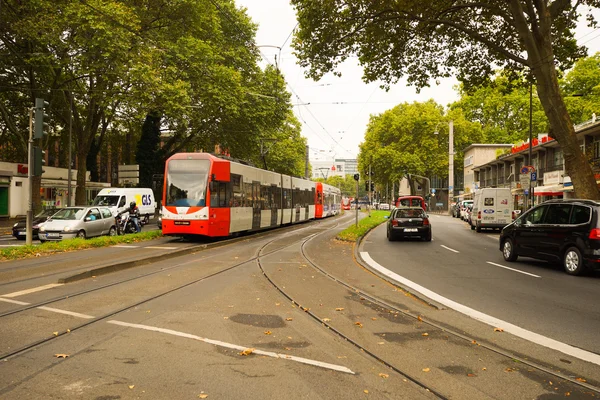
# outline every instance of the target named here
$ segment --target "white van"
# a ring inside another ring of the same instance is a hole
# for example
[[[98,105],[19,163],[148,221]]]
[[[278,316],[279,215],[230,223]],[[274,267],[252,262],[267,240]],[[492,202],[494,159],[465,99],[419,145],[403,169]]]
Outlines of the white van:
[[[105,188],[98,193],[92,204],[98,206],[107,206],[115,216],[118,212],[128,208],[130,203],[134,200],[139,209],[142,223],[147,224],[150,218],[154,216],[157,206],[152,189],[148,188]]]
[[[484,188],[475,192],[471,217],[471,230],[475,229],[478,232],[485,228],[500,229],[512,222],[511,192],[510,188]]]

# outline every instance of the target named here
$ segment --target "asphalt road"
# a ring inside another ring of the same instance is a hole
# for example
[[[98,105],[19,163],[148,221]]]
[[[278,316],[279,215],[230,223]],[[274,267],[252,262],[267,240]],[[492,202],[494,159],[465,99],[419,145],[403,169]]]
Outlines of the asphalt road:
[[[600,330],[600,274],[596,273],[580,277],[569,276],[563,272],[561,266],[521,257],[514,263],[505,262],[499,249],[498,232],[490,231],[480,233],[470,230],[468,225],[460,220],[446,216],[432,215],[433,242],[408,241],[388,242],[384,224],[370,234],[362,247],[376,262],[401,276],[454,302],[552,339],[595,353],[600,355],[600,342],[597,337]]]

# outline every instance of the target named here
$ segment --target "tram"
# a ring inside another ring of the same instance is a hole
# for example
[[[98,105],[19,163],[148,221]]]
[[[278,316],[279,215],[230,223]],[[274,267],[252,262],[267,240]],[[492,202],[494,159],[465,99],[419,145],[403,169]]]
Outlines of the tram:
[[[177,236],[192,236],[225,237],[243,232],[257,231],[335,215],[339,213],[341,193],[338,188],[325,184],[264,170],[229,159],[220,157],[207,153],[178,153],[166,160],[162,200],[162,230],[164,235]]]
[[[343,210],[350,210],[351,208],[351,203],[353,199],[348,197],[343,197],[342,200],[341,206]]]

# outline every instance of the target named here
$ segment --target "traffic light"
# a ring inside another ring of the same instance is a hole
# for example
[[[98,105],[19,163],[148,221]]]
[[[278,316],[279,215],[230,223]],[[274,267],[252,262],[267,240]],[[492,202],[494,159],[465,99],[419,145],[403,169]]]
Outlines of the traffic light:
[[[365,181],[365,191],[369,192],[367,191],[369,191],[369,187],[370,187],[368,180],[366,183]]]
[[[360,175],[357,173],[353,175],[354,179],[354,180],[359,181]]]
[[[370,190],[373,191],[374,191],[374,186],[375,188],[374,183],[375,182],[371,182],[370,186]]]
[[[40,139],[47,135],[48,131],[48,123],[43,120],[49,118],[47,114],[45,114],[45,110],[49,105],[49,103],[40,98],[36,98],[35,103],[35,113],[34,128],[34,132],[33,139]]]
[[[40,176],[44,173],[43,167],[45,164],[45,151],[42,150],[41,147],[35,146],[33,146],[33,176]]]

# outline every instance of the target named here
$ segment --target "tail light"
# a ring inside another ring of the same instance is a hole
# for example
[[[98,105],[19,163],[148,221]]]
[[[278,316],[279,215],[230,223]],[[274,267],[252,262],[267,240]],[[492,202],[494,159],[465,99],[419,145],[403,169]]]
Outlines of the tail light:
[[[395,219],[394,219],[391,221],[392,225],[392,226],[397,227],[398,225],[398,221]]]
[[[477,219],[480,220],[481,220],[481,211],[478,211],[477,215]]]
[[[600,230],[599,228],[595,228],[591,230],[588,237],[588,238],[594,240],[600,240]]]
[[[427,219],[429,218],[424,218],[423,221],[423,226],[426,226],[430,224],[429,220]]]

